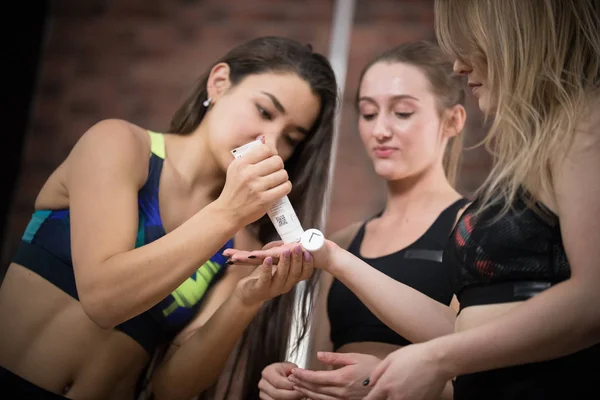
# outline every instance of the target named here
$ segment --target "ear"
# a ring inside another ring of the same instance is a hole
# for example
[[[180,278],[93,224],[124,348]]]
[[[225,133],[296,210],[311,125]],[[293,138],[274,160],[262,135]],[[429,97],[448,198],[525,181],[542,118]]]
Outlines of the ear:
[[[465,109],[462,105],[458,104],[446,110],[445,114],[444,123],[444,127],[443,131],[444,137],[449,138],[454,137],[460,134],[464,127],[466,119],[466,113]]]
[[[226,63],[219,63],[211,69],[207,83],[207,89],[208,97],[213,99],[213,101],[217,99],[223,95],[231,86],[230,75],[230,66]]]

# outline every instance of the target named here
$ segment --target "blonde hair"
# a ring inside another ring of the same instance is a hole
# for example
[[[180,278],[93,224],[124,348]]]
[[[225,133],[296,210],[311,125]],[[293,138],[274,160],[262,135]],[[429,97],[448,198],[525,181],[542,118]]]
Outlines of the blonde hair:
[[[359,90],[356,94],[355,104],[358,108],[358,103],[360,87],[365,74],[374,65],[380,63],[405,63],[419,68],[429,81],[431,90],[437,99],[439,115],[442,115],[444,111],[458,105],[465,105],[464,78],[453,73],[452,64],[446,55],[437,44],[424,40],[417,41],[406,42],[379,54],[364,67],[359,78]],[[450,138],[446,146],[443,158],[443,165],[446,176],[450,184],[454,187],[457,179],[458,171],[463,149],[463,135],[461,131],[454,137]]]
[[[435,29],[440,46],[455,57],[487,70],[490,98],[490,104],[494,104],[494,120],[489,132],[483,142],[494,157],[493,168],[477,194],[481,197],[479,212],[493,203],[504,200],[504,206],[498,218],[508,211],[522,188],[539,201],[540,193],[553,193],[551,165],[562,161],[560,154],[568,149],[582,120],[590,111],[591,102],[598,99],[600,74],[600,26],[598,16],[600,6],[598,0],[435,0]]]

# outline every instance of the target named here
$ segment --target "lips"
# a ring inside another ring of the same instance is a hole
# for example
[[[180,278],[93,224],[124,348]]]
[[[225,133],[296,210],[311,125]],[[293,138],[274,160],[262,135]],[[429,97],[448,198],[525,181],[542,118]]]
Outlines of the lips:
[[[469,82],[468,85],[471,89],[473,94],[475,95],[480,87],[483,85],[479,83],[477,83]]]
[[[394,147],[382,146],[378,146],[374,148],[374,150],[375,156],[379,158],[387,158],[394,154],[393,153],[397,151],[398,149]]]

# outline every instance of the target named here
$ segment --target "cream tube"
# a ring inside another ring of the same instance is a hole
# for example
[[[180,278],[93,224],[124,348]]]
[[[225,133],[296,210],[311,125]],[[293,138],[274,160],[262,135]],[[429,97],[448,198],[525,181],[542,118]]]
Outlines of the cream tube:
[[[275,202],[268,211],[267,214],[275,227],[280,237],[285,244],[289,243],[300,242],[304,233],[304,231],[292,205],[287,196],[284,197]],[[260,143],[260,140],[256,140],[230,151],[236,159],[241,158],[253,145]]]

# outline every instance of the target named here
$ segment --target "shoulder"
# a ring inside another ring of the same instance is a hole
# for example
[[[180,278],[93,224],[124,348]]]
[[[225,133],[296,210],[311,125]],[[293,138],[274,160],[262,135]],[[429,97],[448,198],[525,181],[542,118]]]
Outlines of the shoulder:
[[[149,161],[150,141],[149,136],[144,129],[127,121],[118,119],[106,119],[98,122],[90,127],[78,140],[67,158],[67,166],[71,168],[79,168],[83,165],[94,163],[107,170],[111,166],[129,172],[140,172],[140,176],[145,175]]]
[[[91,126],[79,139],[75,145],[74,149],[94,147],[100,150],[113,149],[120,153],[126,151],[131,151],[142,154],[143,151],[149,149],[150,145],[150,140],[146,130],[125,120],[115,119],[106,119],[98,122]]]

